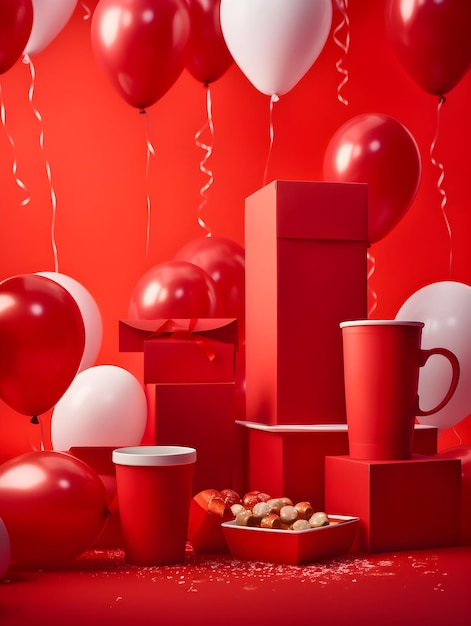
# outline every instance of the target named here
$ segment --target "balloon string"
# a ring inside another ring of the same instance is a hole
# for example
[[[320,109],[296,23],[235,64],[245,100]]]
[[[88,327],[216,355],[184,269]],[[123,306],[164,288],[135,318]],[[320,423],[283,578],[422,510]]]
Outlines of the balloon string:
[[[13,157],[12,172],[16,183],[25,194],[25,198],[21,201],[20,206],[26,206],[30,201],[31,195],[28,189],[24,183],[17,175],[17,169],[16,148],[15,143],[13,138],[8,131],[6,125],[6,110],[4,105],[2,87],[0,83],[0,111],[1,121],[6,134],[12,148],[13,153]]]
[[[149,174],[150,160],[151,156],[155,156],[155,150],[153,145],[150,140],[148,116],[145,109],[141,109],[140,112],[144,117],[145,122],[146,144],[147,148],[146,153],[146,167],[145,171],[146,189],[148,189],[149,181]],[[146,257],[148,256],[150,240],[151,216],[151,201],[149,192],[147,190],[146,195],[147,218],[146,237]]]
[[[212,154],[212,147],[214,139],[214,126],[212,114],[212,104],[210,88],[208,84],[205,84],[206,92],[206,106],[207,120],[205,123],[195,135],[195,142],[198,147],[205,151],[205,154],[199,165],[200,171],[208,177],[208,182],[200,188],[200,195],[202,200],[198,208],[198,225],[206,231],[206,236],[211,238],[211,230],[207,223],[202,216],[203,211],[208,201],[207,196],[207,192],[214,181],[213,172],[205,165]],[[203,132],[208,128],[210,133],[210,141],[208,145],[200,140]]]
[[[52,210],[51,237],[51,241],[54,258],[54,271],[58,273],[58,256],[55,238],[55,229],[57,205],[57,198],[52,183],[51,167],[46,157],[45,160],[45,167],[50,190]],[[39,142],[41,150],[44,154],[44,134],[42,117],[39,111],[34,105],[33,100],[35,85],[35,71],[34,64],[27,53],[23,58],[23,63],[29,65],[31,76],[31,83],[28,93],[29,101],[35,116],[40,125],[40,129]]]
[[[268,153],[266,163],[264,174],[263,183],[263,187],[267,182],[269,163],[270,159],[274,140],[274,136],[273,113],[274,103],[279,101],[279,95],[273,94],[270,99],[269,118],[269,136],[270,140]]]
[[[459,446],[461,446],[463,442],[461,437],[458,432],[455,426],[453,426],[452,429],[453,432],[457,438],[459,443]]]
[[[81,2],[81,5],[85,13],[83,20],[85,21],[91,18],[91,11],[89,7],[83,2]]]
[[[341,92],[343,88],[349,80],[349,75],[348,70],[343,67],[343,63],[347,54],[348,54],[350,43],[350,24],[347,12],[348,6],[348,0],[337,0],[337,5],[342,16],[342,20],[333,31],[333,37],[334,41],[345,54],[336,61],[336,69],[343,77],[337,88],[337,94],[338,100],[346,106],[349,104],[348,100],[342,96]],[[344,41],[340,40],[337,35],[345,28],[346,30]]]
[[[440,205],[447,231],[449,240],[449,272],[450,278],[452,271],[452,262],[453,258],[452,254],[452,234],[450,225],[445,208],[447,204],[447,195],[442,185],[444,180],[444,165],[434,158],[434,152],[439,135],[440,113],[442,107],[446,101],[445,97],[441,95],[438,101],[436,121],[436,132],[430,148],[430,156],[432,164],[439,169],[440,173],[437,182],[437,187],[438,191],[442,197],[441,203]]]
[[[45,441],[44,432],[44,426],[42,420],[38,417],[40,416],[33,416],[30,421],[30,423],[37,425],[38,423],[40,427],[40,450],[43,451],[45,450],[45,446],[44,441]],[[31,446],[34,448],[35,450],[35,446]]]
[[[376,267],[376,262],[374,256],[368,252],[367,255],[368,267],[367,276],[368,290],[370,298],[369,298],[372,302],[369,308],[368,313],[368,317],[370,318],[376,309],[378,301],[377,293],[372,288],[370,282],[375,271]]]

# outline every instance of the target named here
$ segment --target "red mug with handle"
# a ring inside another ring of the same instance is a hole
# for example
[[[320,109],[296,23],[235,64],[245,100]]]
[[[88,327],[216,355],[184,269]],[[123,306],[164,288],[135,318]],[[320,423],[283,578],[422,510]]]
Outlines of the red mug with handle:
[[[342,331],[346,411],[350,456],[357,459],[372,460],[393,460],[410,459],[412,455],[415,417],[430,415],[439,411],[448,403],[457,387],[460,369],[458,359],[450,350],[443,348],[421,349],[423,322],[390,320],[356,320],[342,322],[340,326]],[[438,405],[428,410],[422,410],[419,404],[418,387],[420,369],[433,354],[449,359],[451,370],[451,380],[447,393]]]

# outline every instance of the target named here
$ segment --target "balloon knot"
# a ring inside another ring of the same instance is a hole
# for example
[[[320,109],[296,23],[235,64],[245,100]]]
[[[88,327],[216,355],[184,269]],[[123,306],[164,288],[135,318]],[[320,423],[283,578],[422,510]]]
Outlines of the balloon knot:
[[[446,97],[442,94],[440,95],[439,96],[439,104],[443,105],[446,101]]]
[[[142,114],[146,114],[146,112],[145,108],[140,108],[139,113]]]
[[[107,518],[111,517],[112,513],[110,509],[109,508],[105,508],[104,513],[104,517]]]
[[[30,423],[34,424],[38,424],[40,423],[38,418],[37,416],[33,416],[30,421]]]

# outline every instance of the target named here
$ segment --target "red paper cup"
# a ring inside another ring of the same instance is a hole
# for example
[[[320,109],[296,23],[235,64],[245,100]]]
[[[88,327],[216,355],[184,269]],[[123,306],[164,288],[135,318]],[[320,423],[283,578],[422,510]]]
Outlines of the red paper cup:
[[[412,455],[415,417],[433,414],[443,408],[453,395],[459,379],[459,364],[455,355],[445,348],[421,349],[422,322],[389,320],[358,320],[341,323],[343,346],[346,411],[350,457],[366,460],[393,460],[410,459]],[[429,357],[438,354],[445,357],[451,362],[452,380],[447,394],[439,404],[430,410],[424,411],[418,405],[418,384],[420,367],[424,365]]]
[[[192,496],[193,476],[196,459],[196,449],[187,447],[175,446],[138,446],[113,450],[113,461],[116,466],[117,490],[126,563],[145,566],[178,564],[184,562],[190,503]]]

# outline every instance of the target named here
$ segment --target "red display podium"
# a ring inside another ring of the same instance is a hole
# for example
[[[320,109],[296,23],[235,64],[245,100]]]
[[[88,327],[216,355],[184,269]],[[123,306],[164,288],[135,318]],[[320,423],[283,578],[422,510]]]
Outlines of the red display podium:
[[[244,466],[240,469],[237,484],[242,484],[241,492],[256,489],[264,491],[275,497],[286,496],[296,501],[309,500],[315,508],[325,509],[324,478],[325,456],[348,455],[349,450],[347,424],[309,425],[277,425],[273,426],[243,421],[237,421],[238,458],[243,459]],[[414,431],[414,453],[425,455],[434,455],[437,451],[438,428],[417,424]],[[349,509],[333,511],[340,514],[350,514]]]
[[[461,470],[459,460],[449,460],[431,456],[415,455],[410,461],[373,461],[357,460],[347,456],[333,456],[325,458],[325,507],[331,514],[339,511],[360,517],[360,525],[355,548],[368,553],[402,550],[448,547],[460,544]]]
[[[324,424],[345,422],[342,345],[339,323],[344,320],[367,318],[367,184],[291,181],[274,181],[247,198],[245,204],[246,328],[246,417],[248,421],[269,424]]]

